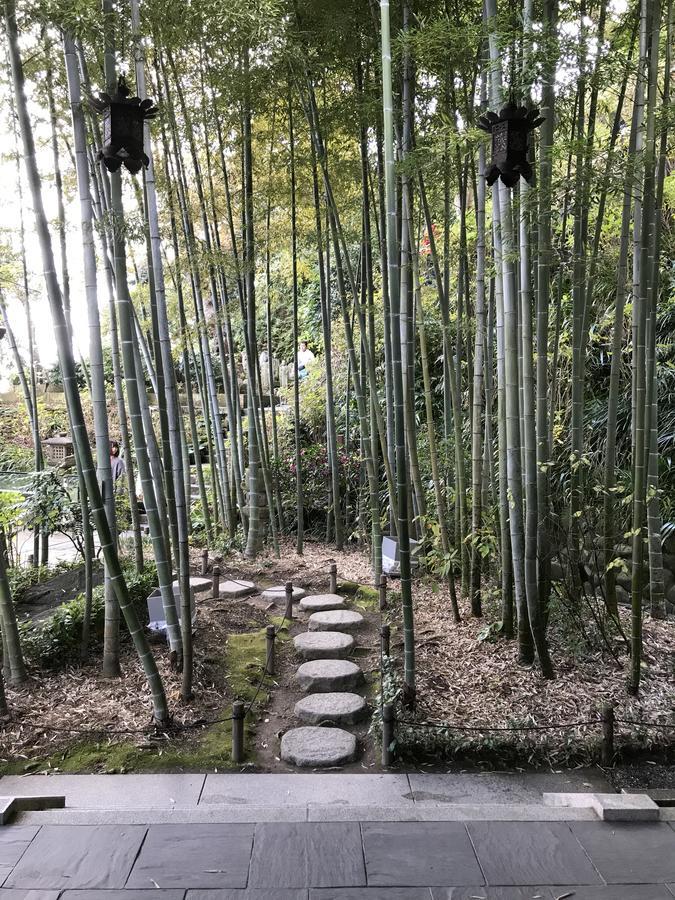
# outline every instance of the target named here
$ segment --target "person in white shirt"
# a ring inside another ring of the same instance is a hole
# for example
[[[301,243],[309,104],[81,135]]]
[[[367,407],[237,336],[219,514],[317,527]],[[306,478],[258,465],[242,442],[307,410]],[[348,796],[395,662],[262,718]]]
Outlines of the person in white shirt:
[[[302,379],[306,378],[308,374],[308,369],[315,360],[315,356],[311,350],[309,349],[306,341],[301,341],[297,356],[297,365],[298,377]]]

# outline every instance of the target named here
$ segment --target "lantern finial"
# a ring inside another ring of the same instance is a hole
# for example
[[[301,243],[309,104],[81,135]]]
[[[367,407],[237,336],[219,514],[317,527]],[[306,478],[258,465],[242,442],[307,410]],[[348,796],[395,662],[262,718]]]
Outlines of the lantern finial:
[[[109,172],[116,172],[123,165],[133,174],[140,172],[143,166],[149,166],[149,159],[143,149],[143,128],[145,120],[154,118],[158,111],[152,100],[129,96],[131,92],[123,75],[119,76],[115,94],[111,96],[106,93],[99,94],[98,99],[91,98],[90,103],[96,111],[103,114],[103,145],[97,156]]]
[[[529,145],[529,134],[544,121],[536,108],[528,110],[526,106],[518,106],[512,100],[497,113],[489,111],[478,119],[478,127],[492,135],[492,161],[486,175],[488,185],[492,185],[500,176],[503,183],[510,188],[515,186],[521,176],[530,184],[533,177],[533,171],[528,159]]]

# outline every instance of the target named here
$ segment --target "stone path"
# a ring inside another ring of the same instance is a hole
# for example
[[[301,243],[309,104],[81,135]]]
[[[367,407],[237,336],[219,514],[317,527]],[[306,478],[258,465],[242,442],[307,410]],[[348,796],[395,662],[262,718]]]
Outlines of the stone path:
[[[543,790],[593,791],[603,787],[601,775],[592,770],[564,773],[506,774],[269,775],[247,774],[140,776],[36,776],[0,779],[0,791],[65,793],[66,809],[21,813],[15,824],[0,827],[0,900],[315,900],[561,900],[672,900],[675,895],[675,810],[663,809],[660,823],[601,823],[591,809],[550,809],[541,802]],[[473,800],[462,805],[455,798]]]
[[[299,767],[335,767],[353,761],[357,752],[356,736],[344,729],[362,720],[368,714],[365,699],[355,692],[366,682],[360,666],[346,658],[354,651],[355,639],[352,635],[364,624],[361,613],[347,609],[347,600],[338,594],[319,594],[305,597],[299,602],[300,613],[309,613],[308,632],[298,635],[293,642],[300,657],[306,660],[298,668],[295,679],[299,687],[308,692],[308,696],[300,700],[295,707],[295,716],[308,725],[290,729],[281,738],[280,756],[283,760]]]

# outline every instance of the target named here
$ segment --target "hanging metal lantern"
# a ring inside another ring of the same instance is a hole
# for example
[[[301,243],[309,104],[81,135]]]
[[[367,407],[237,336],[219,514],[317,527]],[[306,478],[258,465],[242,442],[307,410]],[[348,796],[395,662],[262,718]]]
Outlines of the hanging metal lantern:
[[[521,176],[530,184],[534,175],[529,160],[529,134],[545,120],[540,116],[538,108],[532,109],[509,102],[499,113],[488,112],[478,119],[478,127],[492,135],[492,160],[486,175],[487,185],[492,185],[500,177],[503,183],[510,188],[515,186]]]
[[[155,117],[158,111],[152,100],[129,96],[131,92],[123,76],[119,76],[116,93],[112,97],[105,93],[99,94],[98,99],[92,98],[90,102],[95,111],[103,114],[103,145],[97,157],[110,172],[116,172],[123,165],[133,174],[140,172],[143,166],[149,166],[149,159],[143,149],[143,140],[144,122]]]

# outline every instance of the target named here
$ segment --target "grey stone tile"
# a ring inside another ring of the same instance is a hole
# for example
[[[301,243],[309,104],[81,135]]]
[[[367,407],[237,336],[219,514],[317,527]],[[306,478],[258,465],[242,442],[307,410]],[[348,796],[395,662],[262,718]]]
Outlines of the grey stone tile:
[[[576,886],[572,887],[558,886],[551,888],[554,900],[568,893],[573,893],[568,900],[671,900],[671,896],[664,885],[648,885],[631,884],[627,885],[587,886]]]
[[[518,886],[564,883],[589,884],[601,884],[601,879],[567,825],[562,823],[476,822],[467,824],[468,830],[487,882],[491,885]]]
[[[408,887],[404,888],[378,887],[360,888],[315,889],[310,891],[310,900],[430,900],[431,896],[430,889],[425,887],[421,888]]]
[[[186,900],[307,900],[309,892],[305,889],[264,889],[220,890],[188,891]]]
[[[0,866],[5,867],[13,867],[19,860],[39,831],[39,826],[31,826],[11,825],[0,828]]]
[[[131,775],[57,775],[49,776],[39,775],[23,777],[11,776],[2,778],[2,789],[5,794],[35,795],[58,794],[66,796],[66,808],[95,809],[148,809],[196,806],[204,783],[204,775]]]
[[[603,877],[609,884],[620,883],[658,883],[675,880],[675,833],[666,823],[618,824],[573,823],[570,827]],[[561,879],[559,883],[568,883],[570,879]]]
[[[11,872],[12,866],[0,866],[0,885],[2,885]]]
[[[254,848],[249,879],[249,887],[262,888],[344,887],[365,885],[366,881],[359,825],[355,823],[295,823],[269,824],[263,823],[256,827]]]
[[[150,889],[156,887],[207,888],[246,887],[254,827],[248,824],[226,824],[172,825],[155,825],[149,828],[147,837],[127,883],[128,887]]]
[[[431,804],[456,803],[540,803],[544,792],[584,792],[611,791],[610,787],[605,779],[593,770],[577,770],[558,775],[543,773],[489,773],[409,774],[412,796],[416,803]]]
[[[59,890],[32,890],[10,889],[0,889],[0,900],[59,900]]]
[[[391,774],[362,775],[324,774],[216,774],[207,776],[199,804],[273,806],[306,805],[310,803],[322,805],[368,805],[391,806],[402,804],[413,806],[409,795],[410,789],[407,776]]]
[[[118,890],[66,891],[61,894],[60,900],[184,900],[185,891],[181,889],[174,890],[152,889],[150,890]],[[0,900],[3,899],[0,893]]]
[[[480,884],[484,879],[464,826],[460,823],[448,822],[438,823],[414,822],[410,823],[363,823],[362,829],[368,884],[376,886],[441,886],[450,884],[463,885]]]
[[[5,883],[4,887],[61,889],[66,888],[123,888],[146,832],[143,826],[49,826],[42,828]]]
[[[526,887],[512,886],[506,887],[448,887],[431,889],[432,900],[552,900],[553,895],[551,887],[531,886]]]

